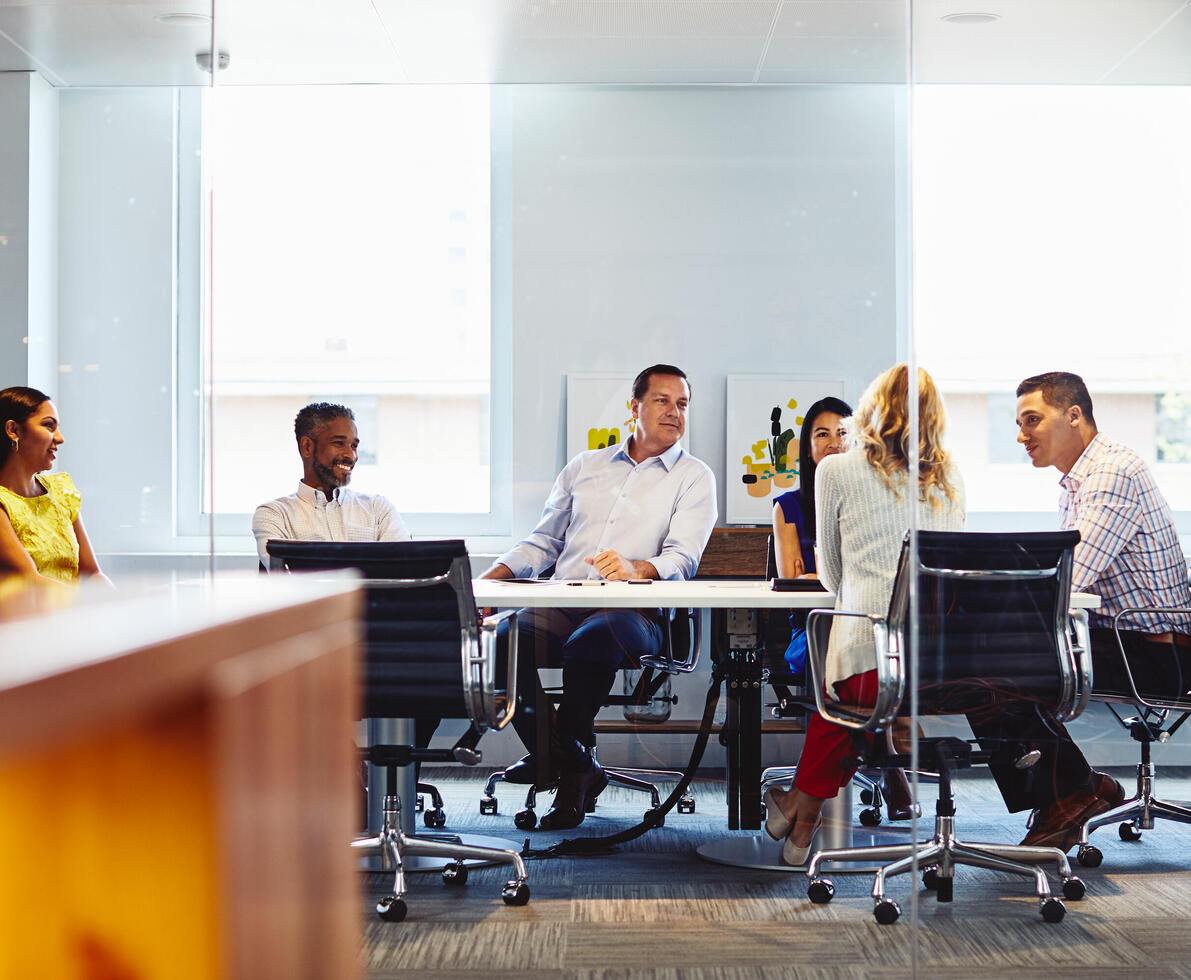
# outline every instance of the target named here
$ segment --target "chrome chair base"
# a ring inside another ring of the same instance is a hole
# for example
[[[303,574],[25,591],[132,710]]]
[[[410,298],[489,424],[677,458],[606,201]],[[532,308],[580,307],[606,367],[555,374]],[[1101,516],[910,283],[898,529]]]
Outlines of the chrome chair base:
[[[683,773],[669,770],[616,767],[602,767],[610,783],[650,794],[651,804],[646,816],[661,806],[661,796],[656,784],[644,778],[681,780]],[[524,806],[514,815],[514,824],[518,829],[531,830],[537,826],[536,799],[538,792],[554,790],[555,784],[528,786]],[[504,780],[504,770],[492,772],[486,784],[480,802],[480,814],[494,815],[498,813],[498,801],[495,795],[496,783]],[[676,808],[679,813],[694,813],[696,804],[694,795],[687,791],[679,800]],[[594,812],[595,806],[594,802],[585,811]],[[592,753],[593,760],[596,756],[594,747]]]
[[[359,838],[351,842],[352,850],[361,855],[381,855],[383,863],[394,871],[393,893],[381,898],[376,905],[377,914],[386,921],[399,922],[406,917],[407,907],[404,898],[406,892],[404,856],[440,857],[448,860],[442,871],[444,882],[449,885],[463,885],[467,882],[468,871],[465,861],[470,860],[514,865],[514,877],[503,886],[501,896],[506,905],[519,906],[527,904],[530,896],[527,871],[522,857],[514,850],[490,848],[406,835],[401,828],[400,815],[401,805],[398,796],[386,796],[383,812],[383,824],[379,834]]]
[[[1161,800],[1154,795],[1153,786],[1156,774],[1156,767],[1148,762],[1137,765],[1137,795],[1114,808],[1094,818],[1082,827],[1078,842],[1077,861],[1084,867],[1097,867],[1102,863],[1103,855],[1100,849],[1089,843],[1089,835],[1099,827],[1120,821],[1119,834],[1122,841],[1133,842],[1141,839],[1142,831],[1154,829],[1156,819],[1166,819],[1191,825],[1191,808],[1182,805]]]
[[[938,902],[952,902],[955,867],[961,865],[980,867],[1034,878],[1040,913],[1047,922],[1059,922],[1067,910],[1063,901],[1052,895],[1042,864],[1055,863],[1065,898],[1073,901],[1081,899],[1085,892],[1083,882],[1073,874],[1065,854],[1058,848],[987,843],[969,844],[955,838],[953,815],[939,814],[936,818],[934,838],[923,842],[863,848],[824,849],[813,855],[807,867],[808,896],[815,904],[827,904],[834,894],[834,884],[818,872],[822,863],[840,861],[891,861],[876,871],[872,892],[874,915],[880,924],[890,924],[900,916],[900,907],[885,895],[885,881],[889,877],[911,871],[915,865],[923,870],[923,885],[935,891]]]

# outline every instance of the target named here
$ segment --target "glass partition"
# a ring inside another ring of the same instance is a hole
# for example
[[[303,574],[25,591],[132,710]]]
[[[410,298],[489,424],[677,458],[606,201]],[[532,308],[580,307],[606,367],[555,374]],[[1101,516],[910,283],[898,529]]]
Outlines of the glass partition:
[[[1079,479],[1079,464],[1038,435],[1018,384],[1045,372],[1072,372],[1084,378],[1094,406],[1094,421],[1080,447],[1096,432],[1131,449],[1152,473],[1185,549],[1189,510],[1186,458],[1189,353],[1186,272],[1191,260],[1186,173],[1189,102],[1185,11],[1146,11],[1132,4],[1082,10],[1055,27],[1053,5],[1039,4],[1028,10],[994,5],[987,14],[959,14],[921,0],[914,3],[911,167],[913,190],[913,352],[942,390],[949,420],[948,445],[966,488],[968,530],[1015,531],[1082,527],[1085,543],[1077,546],[1073,588],[1096,593],[1107,587],[1096,569],[1112,561],[1140,568],[1137,539],[1124,543],[1130,518],[1122,498],[1113,505],[1122,523],[1114,545],[1097,538],[1087,501],[1059,511],[1066,472]],[[1069,794],[1082,759],[1056,770],[1054,749],[1045,747],[1027,793],[994,792],[976,805],[1017,811],[997,823],[1011,836],[1025,836],[1029,808]],[[1092,770],[1137,765],[1137,748],[1103,705],[1094,702],[1066,728]],[[922,719],[927,734],[970,735],[962,721]],[[919,960],[922,969],[937,969],[947,961],[943,952]],[[922,809],[929,810],[933,787],[922,786]],[[1069,915],[1084,914],[1083,906],[1070,903]]]

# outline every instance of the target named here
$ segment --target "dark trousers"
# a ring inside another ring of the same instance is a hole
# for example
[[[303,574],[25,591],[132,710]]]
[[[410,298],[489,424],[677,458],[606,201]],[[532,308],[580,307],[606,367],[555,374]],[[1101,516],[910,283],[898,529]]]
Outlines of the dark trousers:
[[[1120,646],[1111,628],[1094,628],[1090,632],[1093,659],[1094,689],[1098,694],[1119,694],[1132,697],[1132,692],[1121,656],[1121,645],[1138,692],[1143,696],[1177,697],[1191,690],[1191,647],[1178,645],[1170,640],[1155,641],[1152,634],[1135,631],[1122,631]]]
[[[661,652],[664,636],[659,613],[629,609],[541,609],[522,609],[518,614],[518,697],[513,726],[529,752],[537,754],[539,707],[546,703],[538,675],[538,667],[563,667],[563,692],[558,714],[557,731],[562,743],[561,765],[581,769],[587,759],[578,757],[574,747],[594,745],[594,719],[604,704],[620,668],[638,666],[640,656]],[[507,629],[503,624],[498,635],[498,659],[503,660],[507,646]]]
[[[989,767],[1010,812],[1044,807],[1077,791],[1091,790],[1091,768],[1065,728],[1047,712],[1032,705],[1007,704],[989,708],[967,715],[968,721],[982,749],[993,752]],[[1013,762],[1032,749],[1041,751],[1041,759],[1029,769],[1017,769]]]
[[[1091,768],[1063,725],[1033,706],[1011,705],[967,716],[981,747],[999,753],[990,768],[1010,812],[1042,807],[1078,791],[1091,789]],[[1155,642],[1149,634],[1124,630],[1121,638],[1133,677],[1142,695],[1177,696],[1191,687],[1191,648],[1176,645],[1170,641]],[[1129,687],[1115,633],[1110,629],[1099,628],[1090,630],[1095,692],[1102,694],[1111,693],[1127,694]],[[1017,770],[1011,762],[1032,747],[1042,752],[1042,759],[1031,769]]]

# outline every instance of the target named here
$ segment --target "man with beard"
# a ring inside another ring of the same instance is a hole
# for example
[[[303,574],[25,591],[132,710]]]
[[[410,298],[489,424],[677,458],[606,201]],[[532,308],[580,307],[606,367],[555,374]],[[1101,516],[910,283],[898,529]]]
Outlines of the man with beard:
[[[294,429],[304,472],[296,493],[264,503],[255,510],[252,526],[261,562],[267,569],[269,562],[265,543],[271,539],[338,541],[392,541],[409,540],[411,536],[403,520],[391,503],[383,496],[358,493],[347,488],[358,457],[359,438],[352,410],[342,405],[320,402],[307,405],[296,415]]]

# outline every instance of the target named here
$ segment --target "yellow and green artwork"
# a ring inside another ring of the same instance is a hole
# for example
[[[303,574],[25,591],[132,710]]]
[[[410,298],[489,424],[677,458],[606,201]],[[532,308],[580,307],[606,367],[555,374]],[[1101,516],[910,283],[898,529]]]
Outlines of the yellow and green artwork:
[[[770,524],[773,497],[798,486],[799,444],[804,409],[819,399],[831,395],[843,397],[843,381],[808,377],[758,375],[729,375],[727,379],[726,430],[726,519],[729,524]]]

